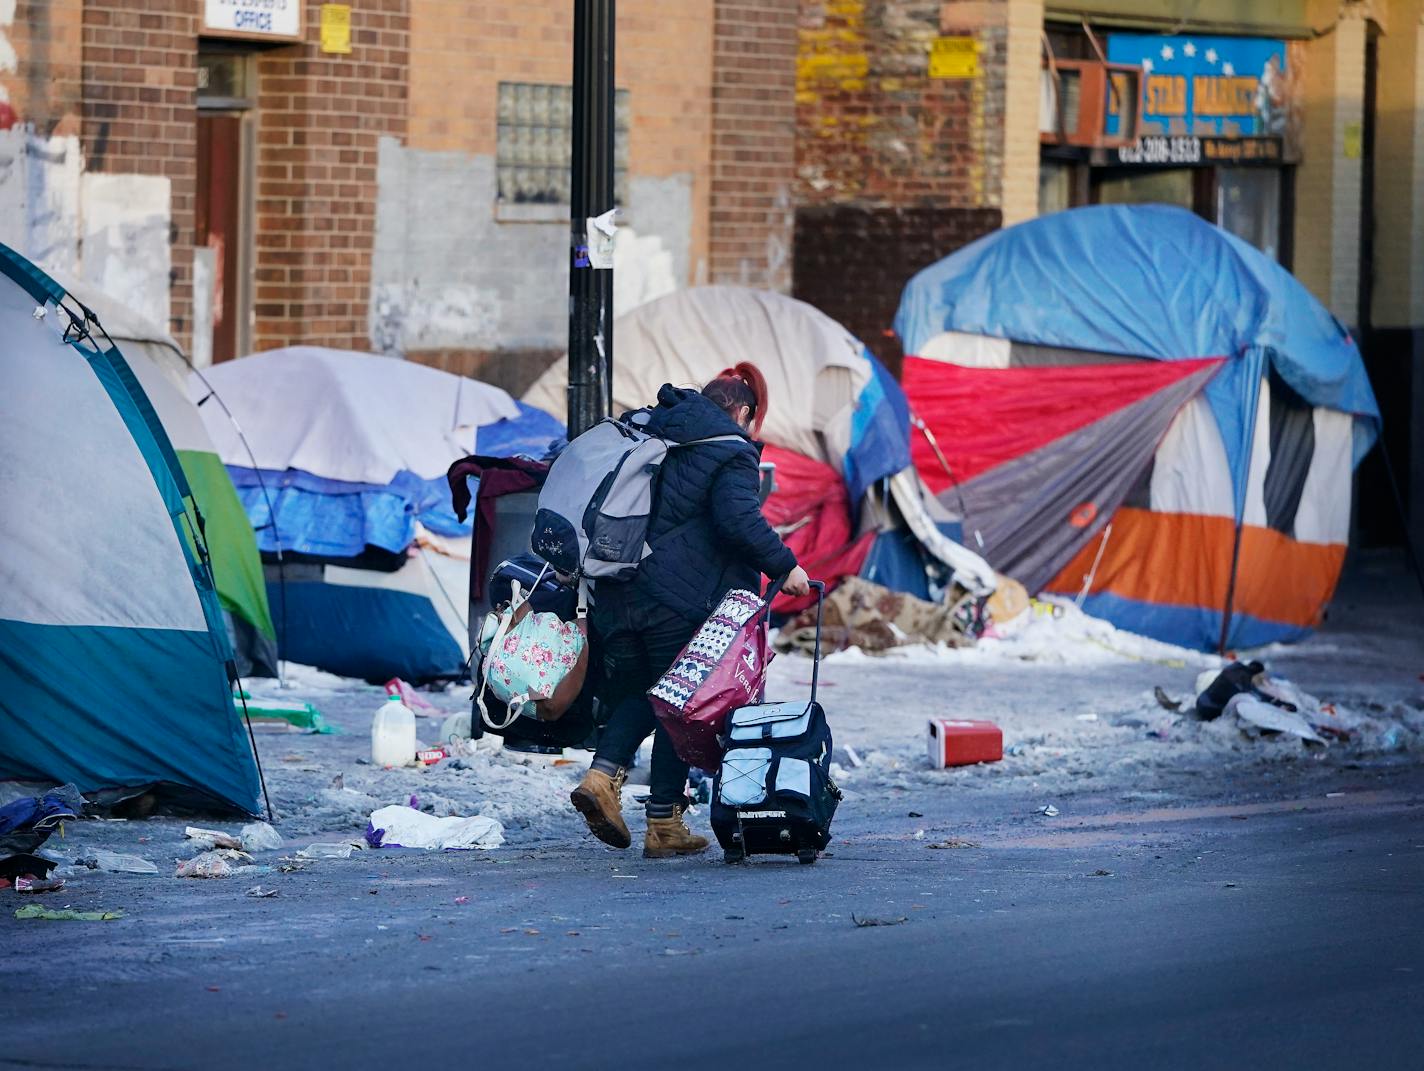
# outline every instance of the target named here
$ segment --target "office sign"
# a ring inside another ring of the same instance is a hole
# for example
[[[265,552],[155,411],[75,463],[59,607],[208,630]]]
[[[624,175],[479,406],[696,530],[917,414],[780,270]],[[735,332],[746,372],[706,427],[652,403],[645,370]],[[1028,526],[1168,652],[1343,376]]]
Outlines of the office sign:
[[[297,41],[302,38],[303,24],[302,0],[204,0],[202,35],[246,39]]]

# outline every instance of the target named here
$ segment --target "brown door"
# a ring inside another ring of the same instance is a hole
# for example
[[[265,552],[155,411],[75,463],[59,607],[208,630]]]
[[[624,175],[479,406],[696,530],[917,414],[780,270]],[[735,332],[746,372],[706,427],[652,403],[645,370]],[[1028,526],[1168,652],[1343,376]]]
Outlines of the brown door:
[[[200,114],[198,118],[196,217],[196,245],[213,250],[214,265],[212,302],[213,318],[212,361],[217,362],[238,357],[240,302],[239,272],[240,268],[241,218],[240,209],[242,122],[241,116],[223,114]]]

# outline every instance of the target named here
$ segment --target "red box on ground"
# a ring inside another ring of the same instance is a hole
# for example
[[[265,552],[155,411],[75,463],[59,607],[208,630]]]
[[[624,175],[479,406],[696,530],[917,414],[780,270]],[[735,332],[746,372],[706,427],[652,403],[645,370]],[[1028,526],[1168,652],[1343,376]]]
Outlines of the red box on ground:
[[[1002,730],[992,722],[980,720],[931,719],[928,728],[928,752],[931,765],[934,769],[1002,760],[1003,754]]]

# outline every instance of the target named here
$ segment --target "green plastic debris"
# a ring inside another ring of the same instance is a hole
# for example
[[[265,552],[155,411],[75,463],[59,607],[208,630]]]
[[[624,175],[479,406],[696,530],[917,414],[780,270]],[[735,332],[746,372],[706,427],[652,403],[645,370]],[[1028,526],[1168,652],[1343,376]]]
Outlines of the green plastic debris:
[[[70,909],[51,909],[32,905],[17,909],[14,916],[18,919],[37,919],[57,921],[107,921],[124,918],[124,911],[77,911]]]
[[[319,711],[311,703],[273,698],[254,699],[245,692],[234,698],[234,707],[239,716],[244,713],[243,699],[246,699],[245,714],[254,721],[283,721],[314,734],[332,734],[338,731],[336,727],[328,725]]]

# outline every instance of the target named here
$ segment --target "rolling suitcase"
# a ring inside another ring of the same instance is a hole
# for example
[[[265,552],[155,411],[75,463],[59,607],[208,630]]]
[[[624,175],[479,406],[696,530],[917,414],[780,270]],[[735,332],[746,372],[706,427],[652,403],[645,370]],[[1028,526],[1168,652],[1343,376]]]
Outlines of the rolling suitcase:
[[[815,649],[810,700],[749,705],[734,710],[728,719],[725,751],[712,788],[711,826],[729,864],[756,854],[795,855],[802,864],[812,864],[831,839],[829,828],[841,795],[830,776],[832,737],[823,708],[816,699],[821,651],[821,613],[825,591],[825,583],[813,582],[819,594]]]

